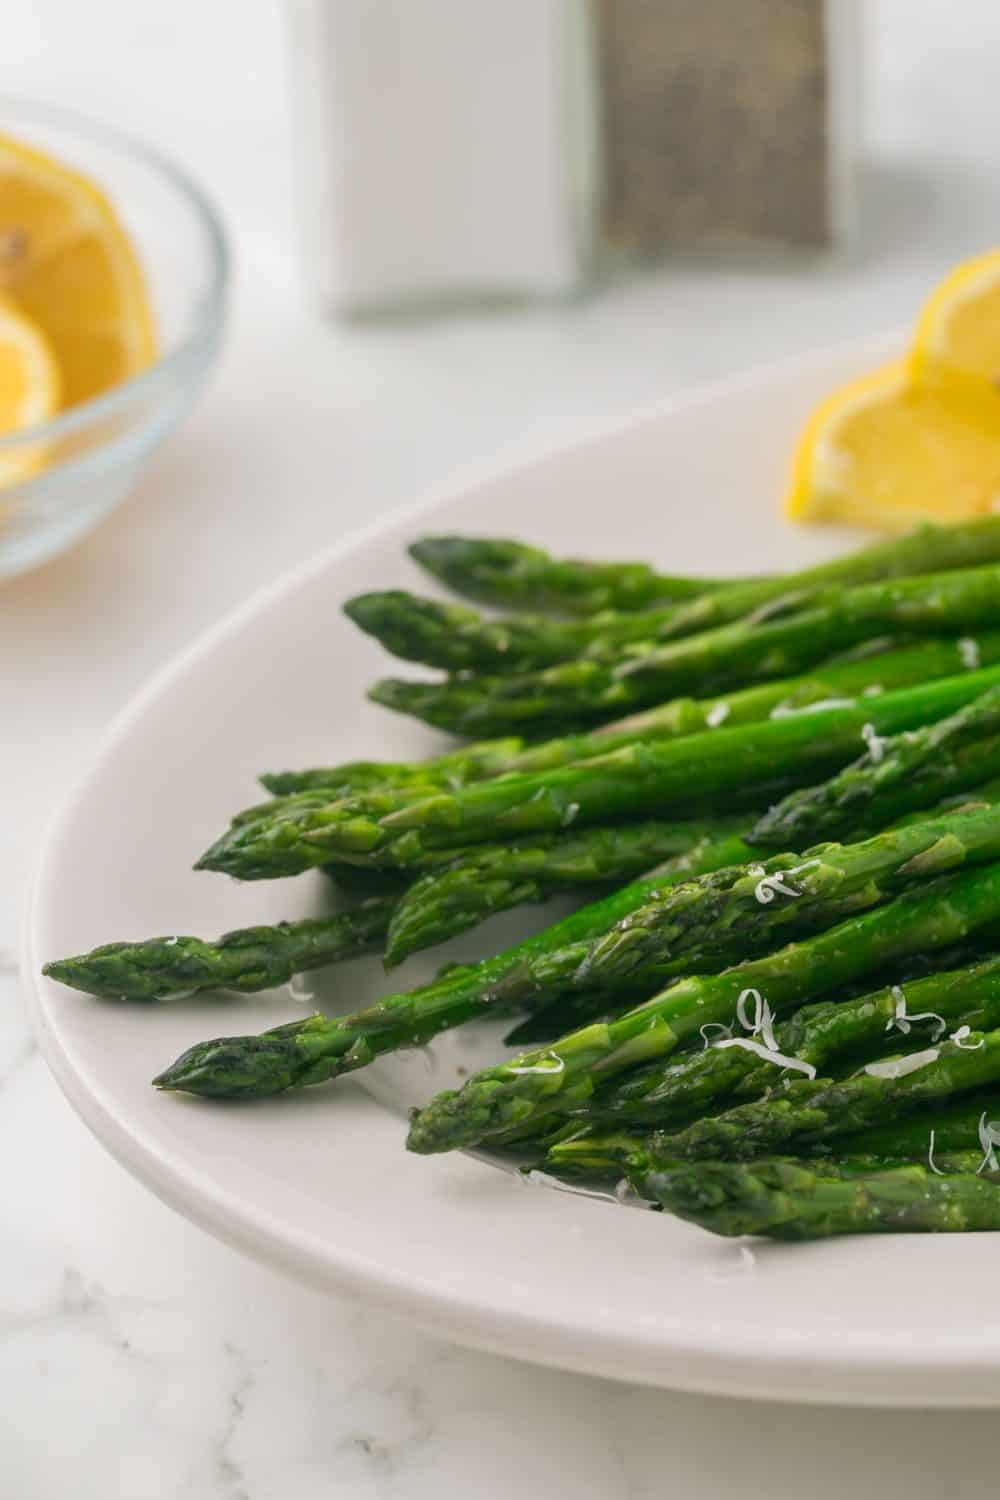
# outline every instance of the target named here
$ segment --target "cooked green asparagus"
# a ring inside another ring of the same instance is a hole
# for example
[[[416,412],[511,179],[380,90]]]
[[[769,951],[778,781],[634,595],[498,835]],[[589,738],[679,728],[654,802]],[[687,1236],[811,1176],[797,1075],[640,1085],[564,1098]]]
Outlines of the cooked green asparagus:
[[[801,843],[836,836],[845,830],[871,826],[871,819],[892,819],[925,805],[947,793],[963,791],[980,779],[969,772],[978,755],[962,756],[966,749],[975,746],[982,757],[996,757],[995,771],[1000,771],[1000,687],[992,688],[948,717],[886,739],[872,735],[862,756],[825,783],[793,792],[758,820],[748,838],[752,844],[768,847],[801,847]]]
[[[893,648],[890,641],[877,654],[811,668],[804,677],[779,680],[695,699],[670,697],[675,689],[661,685],[653,674],[629,674],[589,659],[560,664],[530,675],[453,677],[440,682],[386,679],[373,685],[368,696],[382,705],[416,717],[443,731],[465,735],[508,735],[528,731],[537,736],[545,724],[613,720],[655,704],[651,723],[606,724],[608,735],[624,732],[632,743],[637,728],[641,737],[691,734],[708,728],[756,721],[823,701],[861,694],[873,694],[1000,662],[1000,631],[984,631],[972,638],[930,640]],[[553,763],[543,743],[507,769],[522,770],[566,762],[563,758]],[[571,759],[595,752],[571,746]],[[695,691],[704,692],[712,684],[695,682]],[[541,762],[530,757],[545,754]]]
[[[710,1023],[733,1025],[739,999],[748,990],[758,990],[776,1016],[871,973],[906,953],[948,946],[1000,917],[1000,865],[992,864],[930,882],[817,935],[715,975],[684,978],[653,999],[610,1022],[590,1025],[534,1052],[527,1053],[473,1075],[460,1091],[440,1094],[412,1120],[408,1147],[425,1154],[474,1144],[552,1114],[571,1112],[592,1096],[597,1085],[630,1068],[669,1055]]]
[[[666,1163],[638,1165],[628,1173],[629,1181],[640,1197],[715,1233],[729,1236],[762,1235],[785,1240],[804,1240],[856,1233],[970,1232],[1000,1229],[1000,1173],[966,1171],[936,1173],[927,1165],[909,1165],[867,1172],[824,1165],[787,1161]]]
[[[206,990],[260,991],[283,984],[298,973],[379,950],[386,936],[396,896],[370,898],[351,911],[325,918],[238,929],[211,943],[195,937],[176,935],[132,943],[120,942],[101,946],[88,953],[47,963],[44,974],[76,989],[110,1000],[164,1001]]]
[[[347,796],[374,788],[423,782],[450,788],[504,774],[554,769],[644,741],[667,739],[784,716],[823,703],[857,695],[872,696],[968,671],[969,654],[965,640],[929,640],[857,660],[819,667],[807,676],[761,685],[714,699],[678,698],[582,734],[564,736],[530,745],[518,737],[487,741],[420,762],[356,762],[292,772],[265,773],[260,779],[269,791],[278,795],[328,788],[330,796]],[[978,662],[983,668],[1000,662],[1000,630],[978,636]]]
[[[623,648],[637,642],[653,646],[675,613],[673,607],[633,612],[606,611],[582,620],[554,621],[541,616],[523,615],[489,619],[467,606],[441,602],[398,590],[365,593],[348,600],[343,609],[350,619],[397,657],[454,672],[469,671],[503,673],[530,671],[588,654],[599,660],[619,660]]]
[[[1000,1082],[1000,1031],[972,1032],[960,1041],[947,1041],[921,1050],[870,1063],[855,1075],[841,1080],[796,1078],[779,1083],[764,1097],[699,1120],[674,1133],[657,1132],[654,1139],[656,1153],[677,1158],[749,1159],[833,1142],[837,1136],[901,1118],[919,1106]]]
[[[478,845],[416,881],[401,899],[390,925],[385,950],[386,967],[393,968],[414,952],[445,942],[497,913],[525,903],[544,901],[559,892],[597,884],[613,884],[636,878],[668,861],[672,870],[715,868],[746,855],[747,847],[739,836],[746,820],[703,822],[652,821],[531,836],[510,844]]]
[[[877,734],[890,734],[941,718],[1000,682],[1000,668],[992,668],[851,704],[675,741],[642,743],[556,771],[513,775],[416,800],[403,787],[327,804],[312,793],[275,801],[273,813],[232,827],[199,859],[198,866],[250,880],[292,875],[335,859],[413,867],[424,850],[458,847],[647,814],[761,802],[775,782],[812,780],[850,761],[869,723]]]
[[[643,609],[656,604],[691,600],[710,590],[725,589],[748,580],[663,575],[644,562],[597,562],[556,559],[538,547],[511,540],[442,536],[422,538],[409,547],[410,555],[433,576],[458,593],[489,604],[589,615],[605,609],[626,610]],[[982,545],[990,545],[985,532]]]
[[[457,593],[491,604],[589,614],[608,608],[630,610],[660,603],[715,597],[715,606],[698,612],[688,629],[700,629],[739,618],[789,595],[802,598],[816,587],[836,583],[854,583],[976,565],[1000,557],[1000,528],[995,517],[953,526],[920,525],[907,536],[872,545],[825,564],[793,574],[746,580],[671,577],[657,573],[646,563],[599,563],[556,560],[540,549],[514,541],[449,536],[424,538],[410,546],[411,557]]]
[[[476,965],[451,967],[431,984],[385,998],[364,1010],[340,1017],[312,1016],[255,1036],[224,1038],[194,1045],[156,1080],[157,1086],[219,1097],[260,1097],[289,1088],[336,1077],[367,1064],[382,1053],[425,1042],[442,1031],[493,1011],[492,990],[510,968],[542,963],[550,950],[571,947],[578,939],[604,931],[645,900],[663,877],[641,879],[576,911],[549,928]]]
[[[1000,1025],[1000,957],[994,954],[977,962],[847,1000],[834,999],[807,1005],[774,1027],[775,1048],[745,1033],[718,1046],[708,1034],[704,1048],[666,1063],[651,1064],[596,1092],[588,1104],[585,1121],[599,1135],[623,1123],[667,1126],[683,1122],[722,1099],[734,1097],[756,1098],[774,1085],[790,1058],[804,1069],[820,1070],[855,1054],[873,1058],[907,1035],[934,1041],[945,1031],[966,1025],[977,1030],[991,1030]],[[554,1166],[574,1155],[573,1143],[557,1146],[549,1164]]]
[[[939,634],[994,626],[1000,613],[1000,563],[987,566],[876,582],[851,588],[833,587],[820,593],[808,610],[759,624],[749,618],[678,640],[623,663],[618,670],[625,676],[641,676],[653,681],[660,696],[694,689],[717,691],[755,681],[778,678],[803,669],[833,653],[883,633]],[[972,656],[976,649],[974,638],[969,636]]]

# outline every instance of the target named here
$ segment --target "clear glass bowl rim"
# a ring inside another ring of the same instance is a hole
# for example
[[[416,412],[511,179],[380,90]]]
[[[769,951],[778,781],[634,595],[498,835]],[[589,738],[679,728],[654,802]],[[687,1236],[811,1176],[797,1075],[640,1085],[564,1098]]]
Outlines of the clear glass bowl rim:
[[[200,184],[169,156],[115,126],[107,125],[72,110],[0,93],[0,117],[9,112],[40,124],[73,131],[140,163],[167,182],[193,211],[203,233],[207,259],[207,276],[188,330],[176,345],[147,368],[102,395],[79,404],[43,423],[34,424],[20,432],[0,436],[0,453],[62,438],[114,414],[169,380],[176,371],[181,372],[194,351],[217,332],[223,319],[230,267],[230,253],[224,224]]]

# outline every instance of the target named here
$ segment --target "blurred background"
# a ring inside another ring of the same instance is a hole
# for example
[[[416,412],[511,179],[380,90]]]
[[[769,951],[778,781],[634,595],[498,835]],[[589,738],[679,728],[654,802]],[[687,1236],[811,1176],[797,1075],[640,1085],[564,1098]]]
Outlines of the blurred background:
[[[1000,52],[1000,12],[984,0],[966,0],[960,14],[931,0],[875,0],[833,8],[857,15],[856,36],[839,63],[848,96],[857,93],[856,128],[844,127],[849,230],[830,253],[781,253],[769,245],[735,256],[680,249],[653,266],[609,260],[578,296],[483,310],[457,304],[443,318],[415,312],[404,318],[344,324],[317,316],[315,253],[307,277],[296,215],[297,196],[312,248],[335,218],[329,167],[315,156],[318,48],[310,45],[319,14],[357,11],[320,0],[119,3],[36,0],[10,14],[0,74],[7,91],[78,109],[143,137],[190,167],[220,208],[235,250],[230,338],[207,400],[143,484],[143,495],[89,546],[98,554],[127,545],[129,534],[205,518],[205,504],[239,514],[242,533],[269,530],[269,573],[370,516],[373,501],[384,507],[493,463],[602,425],[671,390],[828,342],[907,323],[928,287],[958,258],[995,242],[1000,216],[995,150],[1000,124],[994,62]],[[355,79],[356,96],[340,100],[342,118],[361,126],[365,113],[386,112],[388,137],[405,148],[405,106],[368,85],[349,36],[332,49]],[[786,224],[793,240],[807,238],[820,221],[816,189],[780,177],[770,227]],[[259,576],[235,534],[229,568],[213,578],[213,613],[245,594]],[[612,137],[626,155],[599,174],[613,197],[629,169],[648,180],[657,141],[643,159],[631,151],[642,112]],[[679,220],[679,240],[694,239],[683,183],[668,183],[663,213]],[[769,7],[776,24],[823,9],[810,4]],[[614,202],[606,211],[612,239],[627,238],[630,208],[616,227]],[[818,67],[807,37],[797,36],[801,68]],[[670,4],[678,28],[704,7]],[[349,203],[357,185],[345,169],[338,202]],[[639,26],[657,6],[631,4]],[[708,159],[724,159],[724,130]],[[817,121],[799,100],[799,123]],[[156,503],[160,486],[171,494],[169,508]],[[69,566],[74,578],[88,565],[82,557]],[[350,248],[351,222],[339,231]]]

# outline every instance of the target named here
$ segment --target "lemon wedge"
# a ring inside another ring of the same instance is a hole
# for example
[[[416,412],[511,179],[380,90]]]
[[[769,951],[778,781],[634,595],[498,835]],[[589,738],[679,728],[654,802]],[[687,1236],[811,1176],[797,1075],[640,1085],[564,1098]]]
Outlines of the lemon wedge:
[[[24,431],[55,416],[60,404],[60,373],[49,343],[40,329],[8,299],[0,298],[0,437]],[[0,453],[0,487],[28,479],[45,462],[42,444],[15,445]]]
[[[979,419],[1000,425],[1000,251],[995,250],[959,265],[933,292],[920,313],[908,361],[909,376],[914,385],[939,392],[945,399]]]
[[[991,426],[936,389],[917,386],[903,362],[885,367],[835,392],[812,413],[795,451],[784,508],[789,517],[805,521],[834,521],[894,531],[906,530],[922,518],[952,523],[986,514],[1000,507],[1000,424]]]
[[[143,270],[129,237],[106,196],[88,178],[34,148],[0,134],[0,293],[22,311],[42,332],[60,370],[62,407],[69,407],[103,393],[151,363],[156,353],[154,324]]]

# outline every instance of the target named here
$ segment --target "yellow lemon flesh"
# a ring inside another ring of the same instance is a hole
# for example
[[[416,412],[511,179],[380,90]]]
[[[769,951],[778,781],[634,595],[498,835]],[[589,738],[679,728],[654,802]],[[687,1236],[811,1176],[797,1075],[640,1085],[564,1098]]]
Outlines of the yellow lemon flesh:
[[[921,312],[907,358],[834,393],[811,416],[797,446],[784,506],[794,519],[843,521],[888,530],[902,529],[924,518],[948,524],[1000,510],[1000,251],[992,251],[958,266],[929,297]]]
[[[909,380],[922,388],[934,390],[954,404],[959,404],[979,419],[1000,425],[1000,251],[993,251],[959,265],[932,294],[920,313],[908,362]]]
[[[905,365],[899,364],[884,368],[836,393],[815,410],[796,448],[786,500],[786,514],[798,520],[843,522],[893,531],[903,531],[922,519],[953,522],[989,513],[1000,506],[1000,423],[991,429],[934,390],[921,388],[909,381]]]
[[[84,176],[31,147],[0,134],[0,292],[41,328],[60,370],[62,407],[70,407],[100,394],[141,370],[154,359],[156,350],[154,327],[143,271],[128,236],[104,194]]]
[[[60,375],[53,353],[42,331],[9,300],[0,297],[0,438],[23,431],[52,417],[58,409],[60,400]],[[0,487],[25,480],[42,465],[44,454],[40,444],[19,444],[0,450]]]

